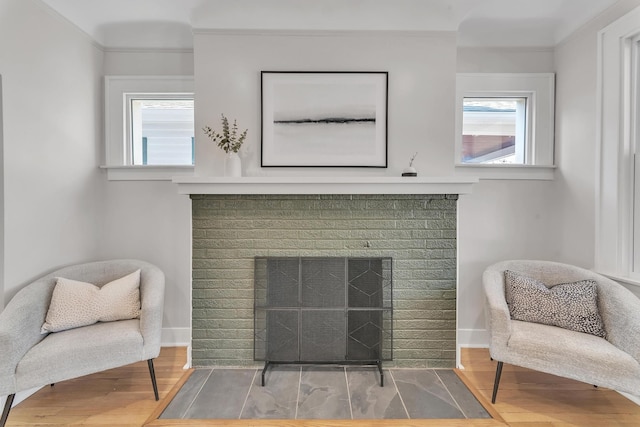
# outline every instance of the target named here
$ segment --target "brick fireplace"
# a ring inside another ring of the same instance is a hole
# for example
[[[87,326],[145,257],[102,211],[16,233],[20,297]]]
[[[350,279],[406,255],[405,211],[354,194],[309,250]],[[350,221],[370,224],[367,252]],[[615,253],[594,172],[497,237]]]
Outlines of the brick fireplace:
[[[384,366],[440,368],[456,366],[456,215],[458,194],[196,194],[199,188],[188,188],[192,201],[193,264],[192,305],[192,366],[252,366],[260,364],[253,360],[253,289],[254,257],[391,257],[393,261],[394,340],[393,359]],[[372,184],[366,188],[384,190],[384,185],[376,186]],[[227,193],[218,187],[214,192]],[[412,189],[402,187],[405,192]]]

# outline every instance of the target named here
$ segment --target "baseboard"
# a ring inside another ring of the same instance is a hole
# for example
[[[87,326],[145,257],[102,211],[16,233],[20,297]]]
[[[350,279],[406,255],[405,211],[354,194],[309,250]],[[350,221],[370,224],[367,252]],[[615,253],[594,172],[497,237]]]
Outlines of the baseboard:
[[[458,329],[457,334],[458,348],[488,348],[490,340],[488,332],[486,329]],[[191,328],[162,328],[161,345],[167,347],[185,346],[190,347],[191,343]]]
[[[165,347],[169,347],[188,346],[191,344],[191,328],[163,328],[161,338],[161,346]]]
[[[457,334],[457,344],[459,348],[465,347],[466,348],[485,348],[489,347],[490,339],[489,332],[485,329],[458,329]]]

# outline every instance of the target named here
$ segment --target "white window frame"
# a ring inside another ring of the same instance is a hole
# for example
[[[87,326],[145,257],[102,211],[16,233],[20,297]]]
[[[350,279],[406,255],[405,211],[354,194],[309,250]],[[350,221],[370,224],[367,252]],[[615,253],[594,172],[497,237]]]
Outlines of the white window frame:
[[[629,129],[631,141],[634,151],[634,160],[633,173],[634,177],[633,190],[633,235],[631,267],[631,276],[636,279],[640,279],[640,30],[631,41],[630,76],[630,117]]]
[[[147,94],[151,96],[158,94],[168,94],[179,97],[194,96],[194,76],[104,76],[105,98],[105,163],[102,167],[107,169],[108,180],[171,180],[173,176],[182,175],[191,175],[194,171],[194,165],[132,165],[128,147],[131,143],[130,139],[128,110],[126,100],[132,95]]]
[[[555,73],[458,73],[456,80],[455,148],[454,152],[456,172],[462,174],[471,174],[484,179],[536,179],[549,180],[554,178],[554,149]],[[464,98],[491,98],[518,97],[527,99],[527,132],[525,138],[526,164],[484,164],[462,163],[462,142],[463,104]]]
[[[634,197],[634,192],[640,194],[634,187],[634,159],[639,153],[635,142],[637,121],[637,101],[632,94],[636,83],[632,75],[634,61],[637,61],[638,47],[637,43],[640,36],[640,6],[601,30],[598,35],[597,125],[596,146],[597,164],[596,197],[595,270],[622,282],[640,286],[640,275],[633,273],[633,265]]]

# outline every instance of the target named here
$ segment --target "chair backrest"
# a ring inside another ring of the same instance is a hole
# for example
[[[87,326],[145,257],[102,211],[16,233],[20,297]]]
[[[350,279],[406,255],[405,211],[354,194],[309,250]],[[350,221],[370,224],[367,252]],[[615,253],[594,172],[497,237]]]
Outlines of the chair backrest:
[[[539,280],[549,286],[583,280],[593,280],[597,283],[598,293],[598,306],[607,334],[607,340],[616,346],[634,355],[640,354],[639,349],[629,343],[628,336],[629,332],[624,325],[628,323],[630,317],[640,316],[640,300],[630,291],[622,285],[610,279],[592,271],[572,265],[549,261],[533,260],[509,260],[496,263],[488,267],[485,272],[485,276],[495,278],[491,281],[485,281],[485,292],[501,292],[504,298],[504,270],[511,270]],[[493,288],[488,291],[487,286]],[[499,274],[501,280],[497,280]]]
[[[46,277],[59,277],[91,283],[100,287],[107,283],[131,273],[141,268],[141,276],[143,276],[145,271],[155,267],[148,263],[143,261],[131,259],[117,259],[115,260],[100,261],[74,265],[62,268],[51,273]]]
[[[549,287],[554,285],[588,279],[598,280],[604,277],[588,270],[578,267],[566,264],[551,261],[533,260],[508,260],[491,265],[488,270],[498,271],[502,274],[506,270],[511,270],[536,279],[544,283]]]

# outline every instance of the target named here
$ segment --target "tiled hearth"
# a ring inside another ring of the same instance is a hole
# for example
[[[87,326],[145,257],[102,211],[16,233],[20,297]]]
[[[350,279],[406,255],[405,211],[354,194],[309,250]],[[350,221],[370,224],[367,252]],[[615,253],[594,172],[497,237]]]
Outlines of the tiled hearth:
[[[379,387],[377,370],[357,367],[319,367],[279,366],[268,372],[267,386],[260,386],[260,369],[197,369],[162,414],[160,419],[383,419],[440,419],[489,418],[490,416],[452,370],[439,370],[391,369],[384,373],[389,382],[383,387]]]
[[[455,367],[456,333],[456,214],[457,195],[367,194],[347,195],[282,194],[236,195],[205,194],[192,196],[193,226],[193,284],[192,365],[196,367],[209,366],[256,366],[253,351],[253,300],[254,258],[270,256],[391,257],[393,261],[394,341],[393,362],[385,362],[385,367],[450,368]]]

